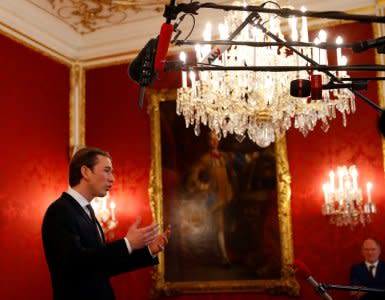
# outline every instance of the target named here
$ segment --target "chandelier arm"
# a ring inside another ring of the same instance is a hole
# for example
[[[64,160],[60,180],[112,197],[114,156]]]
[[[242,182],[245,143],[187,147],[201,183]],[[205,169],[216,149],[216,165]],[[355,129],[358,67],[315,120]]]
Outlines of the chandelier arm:
[[[306,47],[310,47],[324,49],[350,48],[352,48],[356,44],[351,43],[335,44],[330,44],[323,42],[318,44],[307,42],[292,42],[288,41],[276,42],[253,42],[241,41],[219,40],[204,41],[194,40],[176,40],[174,44],[178,46],[185,45],[194,45],[198,44],[209,45],[218,45],[241,46],[259,47],[274,46],[279,46]]]
[[[237,11],[245,11],[275,14],[282,17],[287,18],[294,16],[302,16],[318,18],[330,19],[347,20],[351,20],[363,22],[385,23],[385,17],[382,17],[373,15],[351,14],[346,13],[341,11],[307,11],[295,10],[287,8],[276,9],[266,8],[259,6],[247,6],[225,5],[221,5],[214,3],[205,3],[193,2],[192,4],[199,5],[200,8],[207,8],[218,9],[228,11],[232,10]]]
[[[200,71],[249,71],[272,72],[307,71],[311,71],[315,70],[323,72],[338,71],[385,71],[385,65],[348,65],[344,66],[338,65],[328,65],[306,66],[239,66],[225,66],[210,64],[204,64],[200,63],[196,64],[183,64],[177,61],[170,62],[166,62],[165,71],[180,71],[178,70],[187,71],[191,70]],[[330,79],[334,82],[340,82],[341,80],[334,76]]]
[[[310,70],[317,70],[322,72],[329,76],[330,80],[335,81],[341,83],[337,77],[330,71],[339,71],[343,70],[348,71],[363,71],[367,70],[374,71],[381,71],[385,70],[385,65],[357,65],[351,66],[353,65],[347,66],[328,66],[320,65],[309,57],[303,54],[295,48],[291,46],[287,45],[286,47],[304,59],[312,65],[310,66],[304,66],[306,67],[315,68]],[[353,88],[349,88],[350,91],[372,107],[373,108],[381,112],[383,112],[382,108],[376,103]],[[280,38],[268,30],[262,25],[258,23],[254,25],[258,27],[266,34],[278,42],[284,42]]]
[[[247,25],[252,24],[258,19],[260,19],[260,17],[258,13],[254,12],[251,12],[247,17],[229,37],[228,40],[231,41],[244,29]],[[219,47],[214,47],[214,51],[211,51],[208,55],[208,56],[203,59],[203,61],[208,60],[206,61],[210,64],[216,59],[225,51],[231,47],[225,47],[217,48]]]
[[[340,82],[336,76],[330,71],[335,70],[335,71],[339,70],[354,71],[362,71],[366,70],[379,71],[385,70],[385,65],[369,65],[343,66],[343,68],[339,69],[342,66],[328,66],[320,65],[309,57],[303,54],[295,48],[291,46],[285,46],[288,48],[311,64],[311,66],[304,66],[307,67],[316,68],[313,70],[318,70],[327,74],[332,81]],[[383,112],[382,108],[376,103],[353,88],[349,88],[350,91],[368,104],[373,108],[381,112]],[[279,37],[268,30],[265,27],[258,23],[256,23],[255,26],[259,27],[263,32],[278,42],[283,42]]]
[[[339,77],[338,80],[341,81],[384,81],[385,79],[385,77],[378,76],[374,76],[372,77],[357,77],[353,78],[351,77],[347,78],[343,78]]]

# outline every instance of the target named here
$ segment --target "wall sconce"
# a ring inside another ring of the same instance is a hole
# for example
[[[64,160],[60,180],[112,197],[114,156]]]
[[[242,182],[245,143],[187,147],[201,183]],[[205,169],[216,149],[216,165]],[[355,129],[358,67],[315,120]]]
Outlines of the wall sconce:
[[[116,227],[118,223],[116,219],[115,211],[116,207],[116,202],[112,201],[109,195],[108,191],[105,197],[98,197],[94,198],[91,204],[95,212],[96,217],[102,227],[104,233],[107,239],[110,239],[114,237],[114,233],[113,231]]]
[[[358,172],[356,166],[353,165],[348,168],[347,166],[337,167],[337,172],[331,171],[329,173],[329,182],[323,184],[324,202],[322,209],[322,214],[330,217],[330,223],[339,226],[355,226],[360,223],[364,225],[371,222],[370,214],[376,213],[376,207],[372,200],[371,193],[373,186],[371,182],[367,182],[366,189],[367,200],[365,204],[362,190],[358,184]],[[335,177],[338,176],[338,186],[335,186]]]

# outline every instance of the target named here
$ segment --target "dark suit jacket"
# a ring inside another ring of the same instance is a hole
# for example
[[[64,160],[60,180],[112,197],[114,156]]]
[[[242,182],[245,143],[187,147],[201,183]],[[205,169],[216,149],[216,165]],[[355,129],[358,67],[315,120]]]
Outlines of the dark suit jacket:
[[[376,271],[376,275],[374,279],[369,271],[364,262],[357,264],[352,266],[350,273],[350,284],[356,286],[362,286],[370,288],[374,288],[385,289],[385,263],[380,261],[377,266]],[[385,299],[385,293],[369,293],[360,299],[364,300]]]
[[[104,244],[100,240],[95,225],[79,203],[68,194],[64,192],[61,197],[52,203],[47,210],[43,220],[42,231],[43,242],[46,258],[50,272],[54,298],[55,300],[92,299],[108,300],[115,298],[109,280],[110,276],[152,265],[157,264],[158,260],[150,255],[147,247],[128,253],[127,247],[123,239]]]

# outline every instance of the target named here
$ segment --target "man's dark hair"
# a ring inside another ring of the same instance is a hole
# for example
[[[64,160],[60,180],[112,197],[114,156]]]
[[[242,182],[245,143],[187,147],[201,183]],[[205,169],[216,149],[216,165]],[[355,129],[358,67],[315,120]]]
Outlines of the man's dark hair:
[[[100,155],[112,159],[109,153],[100,149],[91,147],[86,147],[77,151],[72,158],[70,162],[69,169],[69,183],[71,187],[73,187],[80,183],[81,177],[82,179],[81,168],[82,166],[86,166],[93,171],[93,167],[97,164],[98,160],[97,156]]]

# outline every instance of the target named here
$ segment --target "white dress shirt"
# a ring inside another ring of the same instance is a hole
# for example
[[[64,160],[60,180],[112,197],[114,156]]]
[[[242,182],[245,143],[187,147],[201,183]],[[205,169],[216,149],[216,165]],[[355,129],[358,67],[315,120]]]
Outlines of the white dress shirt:
[[[370,263],[365,261],[366,266],[368,269],[369,270],[371,269],[368,267],[373,266],[375,267],[372,270],[372,274],[373,278],[375,278],[377,266],[379,261],[377,260],[376,262],[372,263]]]

